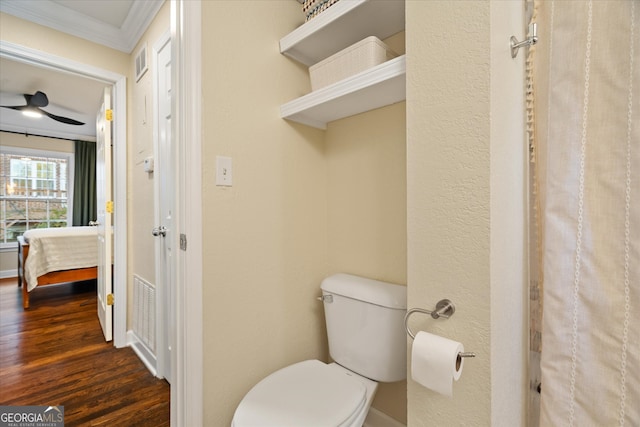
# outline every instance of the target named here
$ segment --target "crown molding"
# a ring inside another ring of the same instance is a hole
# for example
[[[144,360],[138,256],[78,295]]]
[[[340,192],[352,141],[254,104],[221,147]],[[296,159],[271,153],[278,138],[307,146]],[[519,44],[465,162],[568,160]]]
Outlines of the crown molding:
[[[122,36],[128,41],[128,49],[125,53],[131,53],[149,26],[164,3],[164,0],[136,0],[133,3],[130,11],[121,29]]]
[[[165,0],[139,0],[132,3],[131,9],[121,28],[116,27],[60,5],[50,0],[43,0],[36,2],[17,0],[3,0],[0,4],[0,11],[35,23],[130,54],[139,40],[148,27],[163,4]]]

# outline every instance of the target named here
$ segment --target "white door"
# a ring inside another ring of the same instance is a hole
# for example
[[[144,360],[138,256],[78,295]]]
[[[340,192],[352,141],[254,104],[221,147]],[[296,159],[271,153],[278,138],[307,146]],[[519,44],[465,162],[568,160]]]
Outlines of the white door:
[[[113,330],[112,317],[113,313],[112,278],[112,214],[113,210],[111,168],[112,159],[111,154],[111,122],[112,118],[111,101],[111,88],[105,88],[103,102],[97,117],[96,180],[98,251],[98,276],[97,285],[98,315],[106,342],[112,340]]]
[[[171,136],[171,45],[168,38],[157,52],[156,61],[157,130],[155,179],[157,207],[157,224],[152,233],[156,236],[156,284],[158,292],[157,310],[160,314],[157,340],[158,344],[157,365],[157,374],[171,382],[171,356],[174,319],[174,307],[173,288],[175,281],[173,274],[175,234],[174,229],[174,170],[173,163],[175,158]]]

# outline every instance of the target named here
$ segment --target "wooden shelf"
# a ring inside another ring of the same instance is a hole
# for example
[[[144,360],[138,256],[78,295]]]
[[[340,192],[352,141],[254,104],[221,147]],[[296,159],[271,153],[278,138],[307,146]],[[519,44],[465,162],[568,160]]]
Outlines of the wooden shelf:
[[[321,129],[325,129],[328,122],[406,100],[406,61],[403,55],[360,73],[291,101],[281,106],[281,117],[293,121]]]
[[[403,30],[405,26],[405,0],[341,0],[316,17],[308,21],[280,40],[280,49],[281,53],[309,66],[314,64],[351,45],[369,36],[376,36],[382,40]]]

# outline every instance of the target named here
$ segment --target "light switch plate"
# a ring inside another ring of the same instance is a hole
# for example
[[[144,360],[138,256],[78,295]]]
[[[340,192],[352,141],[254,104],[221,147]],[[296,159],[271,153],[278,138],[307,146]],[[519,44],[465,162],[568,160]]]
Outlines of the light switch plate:
[[[232,161],[231,157],[217,156],[216,159],[216,186],[232,186]]]

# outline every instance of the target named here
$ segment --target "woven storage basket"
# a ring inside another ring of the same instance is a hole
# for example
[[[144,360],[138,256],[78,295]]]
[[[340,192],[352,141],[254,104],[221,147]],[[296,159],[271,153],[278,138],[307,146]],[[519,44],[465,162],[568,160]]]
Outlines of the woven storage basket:
[[[374,36],[370,36],[359,42],[346,48],[341,51],[310,67],[309,68],[312,92],[370,68],[383,63],[397,56],[397,54],[389,49],[384,43]]]
[[[305,16],[305,22],[317,16],[339,1],[340,0],[304,0],[302,3],[302,10]]]

